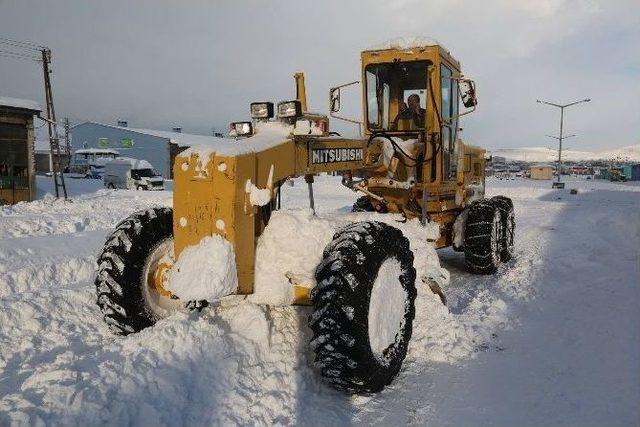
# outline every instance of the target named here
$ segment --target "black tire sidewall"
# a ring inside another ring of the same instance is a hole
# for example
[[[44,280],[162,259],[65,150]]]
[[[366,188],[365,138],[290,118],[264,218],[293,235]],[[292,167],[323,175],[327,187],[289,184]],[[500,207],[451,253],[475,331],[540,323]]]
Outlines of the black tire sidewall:
[[[416,295],[415,280],[416,274],[413,264],[413,256],[407,240],[398,229],[379,222],[354,223],[335,234],[333,242],[326,247],[323,260],[316,271],[317,284],[311,294],[315,312],[310,319],[310,325],[314,333],[314,339],[320,336],[326,337],[330,347],[323,345],[316,346],[316,362],[334,358],[336,362],[320,367],[321,373],[336,387],[353,392],[376,392],[388,385],[398,373],[406,354],[411,336],[415,309],[414,303]],[[398,332],[395,343],[388,347],[382,360],[372,352],[369,334],[369,311],[373,287],[382,263],[390,259],[398,260],[402,272],[398,281],[406,296],[402,327]],[[343,356],[355,362],[355,366],[348,366],[339,361]],[[341,338],[346,334],[353,339],[353,346],[346,345]],[[350,319],[342,314],[346,308],[353,309],[353,318]],[[315,313],[324,313],[314,320]],[[339,377],[331,376],[340,371]],[[358,262],[363,256],[366,262]],[[323,327],[323,321],[329,324]]]
[[[157,208],[133,214],[116,226],[116,230],[108,239],[98,260],[98,273],[96,279],[96,283],[98,298],[97,302],[103,312],[106,322],[111,325],[115,323],[128,326],[136,332],[153,325],[161,316],[154,312],[147,302],[142,287],[146,285],[146,279],[143,275],[148,258],[156,247],[165,240],[173,238],[172,210],[168,208]],[[105,307],[110,303],[116,304],[124,310],[124,315],[118,312],[112,313],[105,313]],[[118,269],[113,260],[114,256],[122,261],[122,267]],[[110,285],[107,276],[120,287],[120,292]],[[122,328],[112,327],[116,332],[124,334],[130,332]]]

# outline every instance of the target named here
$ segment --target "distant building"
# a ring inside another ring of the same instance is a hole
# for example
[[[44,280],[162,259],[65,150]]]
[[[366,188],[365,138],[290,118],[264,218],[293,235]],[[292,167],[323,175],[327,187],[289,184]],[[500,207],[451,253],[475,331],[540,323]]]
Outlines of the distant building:
[[[84,122],[72,127],[71,147],[73,152],[83,148],[108,148],[117,150],[122,156],[149,161],[164,178],[172,178],[172,168],[176,155],[193,144],[213,140],[212,136],[193,135],[182,133],[182,129],[176,127],[173,132],[134,128],[128,127],[128,122],[119,119],[120,126],[116,126],[93,122]]]
[[[553,179],[553,173],[554,167],[548,164],[535,164],[531,165],[529,170],[530,178],[536,180],[549,180]]]
[[[595,167],[594,170],[594,178],[597,179],[609,179],[610,174],[609,173],[609,168],[607,167]]]
[[[640,181],[640,164],[635,164],[631,165],[631,172],[630,177],[629,179],[633,181]]]
[[[34,148],[34,128],[33,124],[34,118],[41,110],[37,103],[28,100],[0,97],[0,204],[12,204],[22,201],[33,201],[36,192],[35,181]]]

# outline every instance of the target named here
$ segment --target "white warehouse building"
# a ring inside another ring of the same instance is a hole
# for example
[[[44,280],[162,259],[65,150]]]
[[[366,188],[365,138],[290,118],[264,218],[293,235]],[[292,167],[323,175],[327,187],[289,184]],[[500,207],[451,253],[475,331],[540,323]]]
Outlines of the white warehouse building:
[[[121,156],[149,161],[159,173],[166,179],[171,179],[173,174],[172,167],[176,155],[194,143],[205,142],[218,139],[216,137],[210,136],[186,134],[182,133],[180,128],[174,128],[174,131],[161,131],[128,127],[127,121],[118,121],[118,126],[89,121],[75,125],[71,129],[71,149],[73,154],[77,149],[90,148],[112,149],[118,151]]]

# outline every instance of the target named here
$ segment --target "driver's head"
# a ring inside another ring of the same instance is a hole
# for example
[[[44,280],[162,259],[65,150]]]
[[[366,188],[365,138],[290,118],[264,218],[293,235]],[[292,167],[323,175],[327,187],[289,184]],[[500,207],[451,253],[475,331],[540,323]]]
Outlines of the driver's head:
[[[416,110],[419,108],[420,104],[420,99],[419,95],[415,94],[411,94],[407,99],[407,101],[409,109]]]

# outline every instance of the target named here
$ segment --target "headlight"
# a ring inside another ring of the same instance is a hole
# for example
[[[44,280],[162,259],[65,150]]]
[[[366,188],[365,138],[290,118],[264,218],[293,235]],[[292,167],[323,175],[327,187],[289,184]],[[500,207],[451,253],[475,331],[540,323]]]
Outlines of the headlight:
[[[271,119],[274,115],[274,104],[270,102],[255,102],[250,104],[251,116],[254,119]]]
[[[301,105],[300,101],[296,100],[290,101],[285,101],[278,103],[277,109],[277,113],[279,118],[287,118],[298,117],[302,116],[302,112]]]
[[[230,125],[229,135],[233,137],[237,137],[250,136],[253,134],[253,127],[251,122],[232,122]]]

